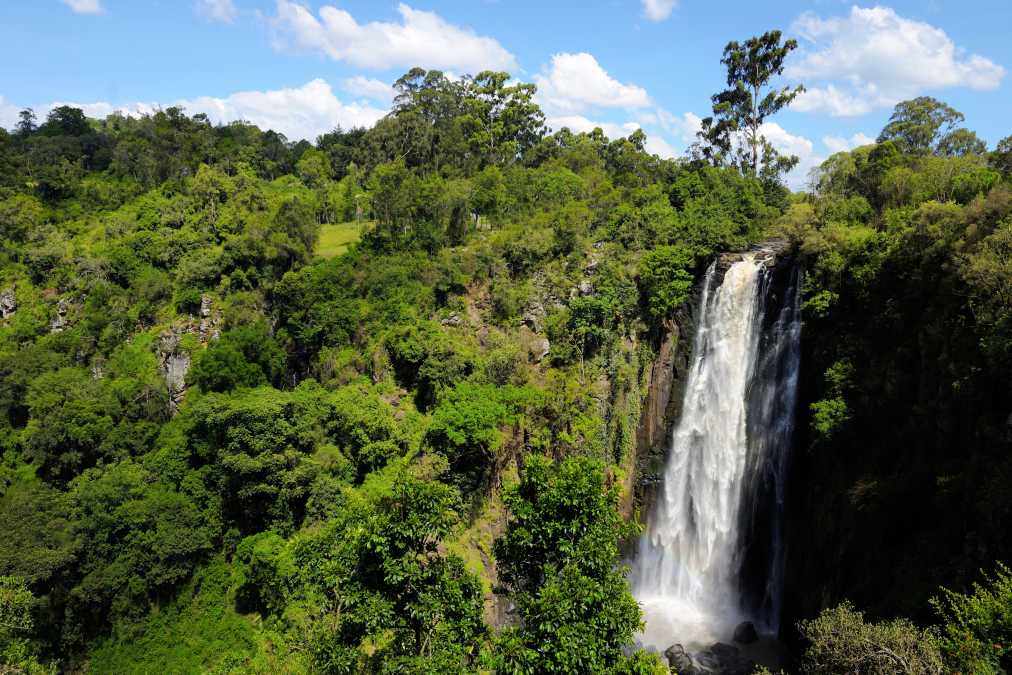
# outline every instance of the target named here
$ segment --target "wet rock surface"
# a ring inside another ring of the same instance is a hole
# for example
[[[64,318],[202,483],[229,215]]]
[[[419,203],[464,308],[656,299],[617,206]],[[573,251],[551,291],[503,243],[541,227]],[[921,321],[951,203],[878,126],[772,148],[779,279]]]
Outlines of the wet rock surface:
[[[744,654],[738,647],[726,643],[716,642],[705,649],[690,652],[680,643],[673,644],[664,651],[664,657],[672,671],[682,675],[751,675],[759,664]]]
[[[733,641],[744,644],[750,644],[754,642],[759,638],[754,624],[750,620],[739,624],[735,629],[733,636]]]

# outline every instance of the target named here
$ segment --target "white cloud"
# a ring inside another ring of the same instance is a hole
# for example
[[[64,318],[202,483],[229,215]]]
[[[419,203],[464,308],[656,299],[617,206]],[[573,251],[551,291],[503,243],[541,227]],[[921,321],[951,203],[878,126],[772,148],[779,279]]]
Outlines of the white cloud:
[[[800,16],[791,27],[808,45],[785,71],[788,78],[827,83],[817,84],[796,100],[793,106],[796,110],[825,112],[837,116],[850,116],[863,114],[875,108],[885,107],[928,90],[962,86],[977,90],[990,90],[998,87],[1005,74],[1004,67],[980,55],[967,53],[956,46],[944,31],[927,23],[904,18],[888,7],[863,8],[854,5],[848,15],[824,19],[810,12]],[[827,84],[833,80],[843,85]]]
[[[449,23],[435,13],[414,9],[406,4],[398,4],[399,22],[372,22],[360,25],[348,11],[332,6],[321,7],[318,17],[302,5],[290,0],[277,0],[277,15],[271,19],[276,48],[302,50],[321,53],[336,61],[345,61],[357,66],[375,69],[419,66],[428,68],[447,69],[453,68],[474,73],[486,69],[517,70],[516,58],[493,38],[475,34],[472,30]]]
[[[266,91],[253,91],[239,92],[223,98],[206,96],[175,101],[164,106],[150,103],[134,103],[123,105],[114,105],[106,102],[86,103],[69,103],[55,102],[36,110],[41,120],[52,107],[65,104],[81,108],[87,116],[101,118],[118,111],[127,115],[138,116],[155,112],[159,107],[180,106],[189,114],[205,113],[214,123],[226,123],[238,120],[248,121],[265,130],[272,129],[285,135],[291,140],[313,140],[319,135],[340,126],[346,129],[360,126],[369,127],[386,114],[386,110],[360,103],[344,103],[335,96],[329,84],[321,79],[315,79],[300,87]],[[0,100],[0,115],[8,115]]]
[[[535,77],[535,83],[538,88],[537,99],[546,110],[552,113],[575,113],[591,108],[617,107],[628,108],[639,108],[649,105],[650,100],[645,89],[635,85],[621,83],[610,76],[590,53],[560,53],[553,55],[548,71]]]
[[[802,188],[806,184],[808,175],[812,169],[818,166],[824,161],[824,157],[816,153],[812,141],[802,136],[792,134],[774,122],[765,122],[760,127],[760,132],[781,154],[798,156],[799,160],[798,164],[785,178],[787,184],[793,189]]]
[[[643,9],[646,16],[650,21],[658,22],[666,20],[678,4],[677,0],[642,0]]]
[[[687,147],[696,141],[696,134],[702,127],[702,119],[697,115],[691,112],[684,113],[680,116],[675,115],[659,107],[655,114],[656,122],[668,133],[676,137]]]
[[[791,105],[792,109],[802,112],[823,112],[840,117],[861,115],[871,111],[875,107],[891,105],[889,101],[883,101],[881,96],[877,95],[866,87],[863,95],[859,93],[851,94],[842,91],[832,83],[824,87],[809,87],[797,97]]]
[[[676,157],[678,154],[672,146],[663,138],[653,134],[649,134],[645,144],[646,151],[651,154],[657,155],[664,159],[670,159]]]
[[[74,13],[83,14],[102,14],[104,10],[101,4],[101,0],[62,0],[62,2],[70,8]]]
[[[848,151],[858,147],[875,143],[875,140],[863,133],[859,132],[853,135],[849,138],[838,136],[824,136],[822,139],[823,143],[830,152],[832,154],[839,152]]]
[[[18,115],[21,109],[7,101],[3,96],[0,96],[0,128],[7,129],[13,129],[18,120]]]
[[[195,8],[198,14],[211,21],[218,21],[224,23],[232,23],[238,15],[238,10],[232,0],[196,0],[195,4]]]
[[[380,101],[389,104],[395,96],[396,92],[391,85],[379,80],[358,75],[357,76],[345,79],[342,83],[342,89],[355,95],[376,101]]]

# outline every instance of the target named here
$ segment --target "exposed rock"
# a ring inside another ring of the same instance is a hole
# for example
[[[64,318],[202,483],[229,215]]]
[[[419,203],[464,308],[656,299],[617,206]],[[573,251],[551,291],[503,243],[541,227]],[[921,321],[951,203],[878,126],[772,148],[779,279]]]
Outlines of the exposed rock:
[[[217,340],[220,336],[220,330],[221,318],[217,314],[213,312],[213,307],[210,295],[205,293],[201,295],[200,320],[198,327],[198,333],[202,342],[206,343],[210,340]]]
[[[0,318],[6,319],[14,315],[17,309],[17,302],[16,298],[15,287],[12,286],[0,292]]]
[[[160,372],[165,380],[169,395],[169,409],[172,414],[177,413],[186,391],[185,379],[191,364],[191,355],[181,347],[182,332],[177,329],[164,331],[159,337],[156,347],[156,355]]]
[[[735,629],[733,635],[734,641],[743,644],[750,644],[754,642],[759,638],[754,624],[750,620],[739,624]]]
[[[544,305],[538,301],[532,301],[525,309],[522,318],[523,322],[535,333],[542,332],[546,315]]]
[[[588,280],[584,279],[579,283],[578,288],[579,293],[583,296],[587,296],[591,295],[595,292],[595,288],[592,282]]]
[[[746,252],[734,252],[721,254],[717,259],[717,280],[722,279],[723,275],[731,265],[742,260],[746,254],[751,254],[759,261],[771,269],[790,257],[791,245],[787,239],[776,238],[762,242]]]
[[[732,645],[717,642],[707,649],[697,654],[695,660],[703,672],[707,671],[724,675],[749,675],[754,671],[756,664],[742,656],[739,649]]]
[[[65,299],[61,298],[57,303],[56,311],[50,322],[50,327],[51,333],[56,333],[61,332],[70,325],[67,315],[69,311],[69,304]]]
[[[672,670],[680,675],[692,675],[699,672],[691,656],[685,650],[681,644],[673,644],[664,652],[664,656]]]
[[[542,338],[535,345],[536,348],[532,355],[535,363],[541,362],[550,352],[551,343],[547,338]]]
[[[451,313],[450,315],[442,319],[440,323],[445,326],[456,327],[464,326],[465,322],[457,313]]]

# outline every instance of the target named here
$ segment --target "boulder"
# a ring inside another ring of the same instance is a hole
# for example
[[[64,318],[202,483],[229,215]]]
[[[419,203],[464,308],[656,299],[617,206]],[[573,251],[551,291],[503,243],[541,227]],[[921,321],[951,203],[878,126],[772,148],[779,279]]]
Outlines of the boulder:
[[[451,313],[450,315],[442,319],[440,323],[445,326],[455,327],[459,327],[464,325],[464,320],[456,313]]]
[[[732,645],[718,642],[713,644],[706,650],[698,654],[696,659],[699,664],[709,671],[723,675],[750,675],[756,669],[756,664],[741,655],[740,650]]]
[[[739,649],[732,645],[718,642],[712,645],[709,649],[710,652],[716,656],[721,663],[730,662],[736,660],[739,656]]]
[[[536,344],[532,355],[535,363],[540,363],[550,352],[551,343],[547,338],[541,338]]]
[[[685,650],[682,644],[674,644],[664,651],[664,656],[667,660],[670,667],[672,669],[680,675],[689,675],[699,672],[692,658]]]
[[[750,621],[740,623],[735,629],[733,636],[734,641],[741,644],[750,644],[754,642],[759,638],[754,624]]]

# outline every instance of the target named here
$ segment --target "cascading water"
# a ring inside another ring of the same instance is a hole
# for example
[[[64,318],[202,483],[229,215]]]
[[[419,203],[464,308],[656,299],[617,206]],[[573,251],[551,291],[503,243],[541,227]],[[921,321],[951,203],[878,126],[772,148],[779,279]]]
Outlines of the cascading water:
[[[800,327],[798,304],[799,271],[794,270],[781,298],[774,288],[768,255],[749,254],[729,266],[719,281],[716,263],[707,272],[702,291],[698,325],[680,419],[674,431],[663,483],[629,576],[633,591],[644,610],[646,628],[640,642],[662,650],[674,642],[701,646],[729,637],[737,623],[751,619],[762,632],[775,633],[778,627],[783,563],[782,523],[784,470],[793,427]]]

